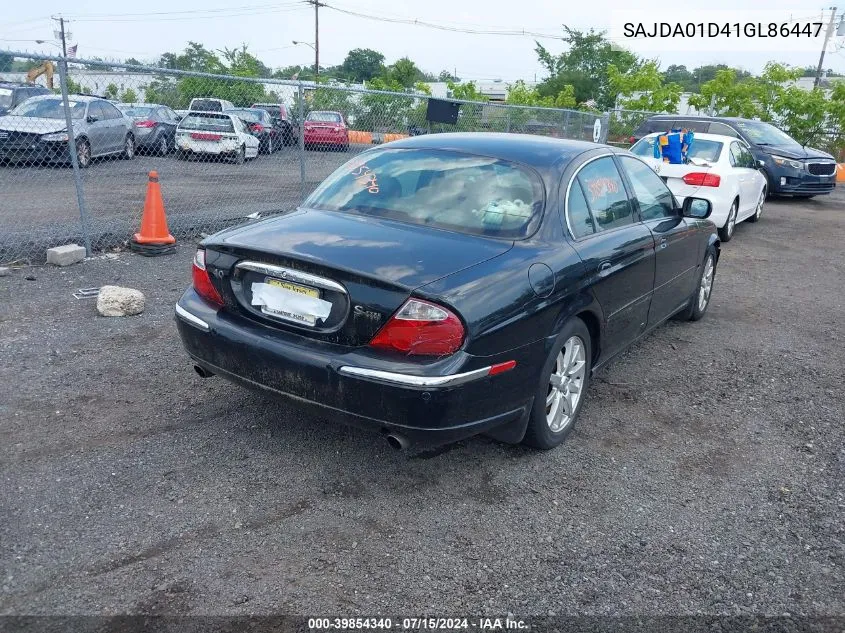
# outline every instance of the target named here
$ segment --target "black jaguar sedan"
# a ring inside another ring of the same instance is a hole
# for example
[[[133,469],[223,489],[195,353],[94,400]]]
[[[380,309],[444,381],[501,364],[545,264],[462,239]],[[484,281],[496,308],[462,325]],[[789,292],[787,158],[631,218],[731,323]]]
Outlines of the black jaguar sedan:
[[[593,372],[646,333],[674,315],[697,321],[708,308],[720,247],[708,200],[687,198],[681,208],[660,177],[630,152],[596,144],[513,134],[438,134],[412,137],[363,152],[333,173],[294,212],[222,231],[202,241],[193,262],[193,284],[175,306],[181,340],[201,376],[218,376],[289,399],[293,405],[315,409],[322,417],[379,430],[393,447],[440,444],[481,433],[509,442],[551,449],[566,438],[579,414]]]

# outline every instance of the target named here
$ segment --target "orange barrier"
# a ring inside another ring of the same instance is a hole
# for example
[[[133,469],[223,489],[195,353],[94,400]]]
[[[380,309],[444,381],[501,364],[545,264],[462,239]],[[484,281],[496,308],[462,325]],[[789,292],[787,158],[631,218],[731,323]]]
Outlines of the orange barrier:
[[[386,133],[384,136],[384,143],[386,143],[397,140],[408,138],[409,135],[405,134],[401,134]]]
[[[359,144],[372,144],[372,132],[349,130],[349,142]]]
[[[836,171],[836,179],[837,183],[841,183],[845,182],[845,163],[838,163]]]
[[[158,173],[150,170],[145,202],[142,219],[140,232],[133,235],[132,242],[143,245],[166,245],[175,244],[176,240],[169,232],[159,182]]]

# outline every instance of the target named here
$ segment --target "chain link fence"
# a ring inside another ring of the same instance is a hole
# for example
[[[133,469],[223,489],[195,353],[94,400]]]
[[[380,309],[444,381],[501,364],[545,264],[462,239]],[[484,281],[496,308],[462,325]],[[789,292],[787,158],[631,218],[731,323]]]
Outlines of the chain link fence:
[[[197,73],[96,61],[42,57],[2,50],[34,72],[0,73],[0,107],[14,111],[0,119],[0,263],[43,260],[46,247],[72,242],[87,245],[89,252],[124,246],[140,225],[149,172],[158,172],[170,231],[178,238],[192,237],[244,221],[248,217],[264,216],[293,210],[320,182],[352,156],[380,144],[415,135],[448,132],[511,132],[604,142],[608,133],[608,115],[561,109],[512,106],[499,103],[459,102],[456,123],[434,123],[427,121],[428,95],[371,91],[358,87]]]

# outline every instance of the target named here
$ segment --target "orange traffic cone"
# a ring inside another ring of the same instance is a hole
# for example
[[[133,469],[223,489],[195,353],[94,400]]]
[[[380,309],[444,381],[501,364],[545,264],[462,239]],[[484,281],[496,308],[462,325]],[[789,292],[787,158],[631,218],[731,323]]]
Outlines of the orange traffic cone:
[[[157,255],[172,252],[175,247],[176,240],[169,232],[167,224],[157,171],[150,171],[145,202],[142,219],[140,232],[133,235],[130,246],[133,250],[146,255]]]

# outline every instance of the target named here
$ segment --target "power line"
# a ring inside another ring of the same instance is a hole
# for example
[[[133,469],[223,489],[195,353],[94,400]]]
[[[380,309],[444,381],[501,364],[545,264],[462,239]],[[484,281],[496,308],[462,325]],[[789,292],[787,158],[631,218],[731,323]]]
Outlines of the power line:
[[[128,23],[161,22],[226,18],[261,15],[299,11],[308,8],[303,6],[291,6],[283,7],[277,6],[260,9],[256,8],[240,10],[229,8],[220,10],[214,13],[197,15],[193,12],[174,12],[171,17],[160,17],[149,14],[133,14],[129,17],[118,16],[112,17],[86,17],[74,18],[75,22],[107,22],[112,23],[119,22]],[[180,13],[187,13],[187,15],[175,15]]]
[[[537,32],[524,29],[520,30],[507,30],[462,28],[410,18],[392,18],[381,15],[379,16],[362,13],[327,4],[321,4],[325,7],[341,13],[361,18],[384,22],[420,26],[444,31],[467,34],[484,35],[522,36],[563,40],[563,36]]]
[[[69,14],[69,18],[79,19],[98,18],[146,17],[161,15],[180,15],[185,14],[190,15],[220,13],[235,11],[250,10],[275,9],[286,7],[301,6],[301,2],[287,2],[267,4],[233,6],[218,8],[187,10],[134,13],[112,13],[90,14]]]

